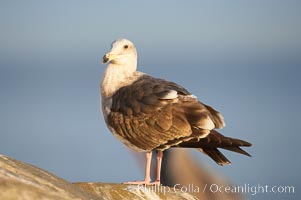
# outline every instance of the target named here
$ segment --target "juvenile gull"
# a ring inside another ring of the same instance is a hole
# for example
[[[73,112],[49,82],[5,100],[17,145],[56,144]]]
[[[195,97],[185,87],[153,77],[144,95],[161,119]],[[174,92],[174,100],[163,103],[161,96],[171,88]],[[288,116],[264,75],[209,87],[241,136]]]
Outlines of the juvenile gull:
[[[133,43],[126,39],[118,39],[111,44],[111,51],[104,55],[102,63],[109,63],[104,73],[101,85],[102,107],[104,118],[107,125],[111,132],[123,143],[131,149],[141,152],[146,152],[146,158],[145,177],[143,181],[125,182],[129,184],[160,184],[161,163],[163,155],[163,151],[172,147],[195,148],[211,157],[219,165],[229,164],[230,162],[217,148],[221,148],[250,156],[247,152],[241,149],[240,146],[251,146],[251,144],[245,141],[224,136],[214,129],[222,129],[225,125],[223,116],[217,111],[211,107],[200,102],[197,97],[178,84],[162,79],[155,78],[141,72],[137,71],[137,52]],[[150,169],[152,153],[156,149],[157,167],[156,180],[151,183],[150,174]]]

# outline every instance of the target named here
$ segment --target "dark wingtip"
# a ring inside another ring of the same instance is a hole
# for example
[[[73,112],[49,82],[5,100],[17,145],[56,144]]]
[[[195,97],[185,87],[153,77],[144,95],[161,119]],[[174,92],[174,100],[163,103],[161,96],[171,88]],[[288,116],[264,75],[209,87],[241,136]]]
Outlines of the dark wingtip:
[[[208,155],[210,158],[214,160],[217,164],[221,166],[229,164],[231,164],[231,162],[216,148],[212,148],[214,149],[202,149],[201,151]]]
[[[221,147],[224,149],[238,153],[251,157],[252,157],[249,153],[242,149],[238,146],[231,146],[229,147]]]
[[[240,146],[252,147],[251,146],[253,145],[251,143],[244,141],[244,144]]]
[[[229,138],[232,142],[234,145],[239,146],[249,147],[253,145],[252,144],[246,141],[234,138]]]
[[[220,162],[218,163],[217,161],[217,163],[219,166],[230,165],[231,163],[229,160],[225,162]]]

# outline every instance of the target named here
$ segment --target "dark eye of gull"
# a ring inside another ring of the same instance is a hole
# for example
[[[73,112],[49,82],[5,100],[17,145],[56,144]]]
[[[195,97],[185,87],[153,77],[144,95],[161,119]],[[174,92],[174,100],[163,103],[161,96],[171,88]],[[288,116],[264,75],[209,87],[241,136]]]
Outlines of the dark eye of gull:
[[[128,49],[129,46],[128,45],[124,45],[124,49]]]

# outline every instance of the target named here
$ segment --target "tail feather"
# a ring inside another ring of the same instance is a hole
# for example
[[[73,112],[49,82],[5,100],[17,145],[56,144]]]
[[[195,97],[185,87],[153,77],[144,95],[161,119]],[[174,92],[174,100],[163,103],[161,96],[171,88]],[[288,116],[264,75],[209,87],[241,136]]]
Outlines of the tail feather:
[[[200,150],[206,154],[213,159],[216,163],[220,165],[228,164],[232,163],[217,149],[220,148],[224,149],[245,155],[251,157],[251,155],[244,150],[239,147],[245,146],[243,147],[248,147],[252,146],[252,144],[243,140],[238,139],[234,138],[226,137],[214,130],[212,130],[208,136],[199,140],[195,139],[188,141],[183,142],[177,145],[177,147],[192,148],[196,148]]]

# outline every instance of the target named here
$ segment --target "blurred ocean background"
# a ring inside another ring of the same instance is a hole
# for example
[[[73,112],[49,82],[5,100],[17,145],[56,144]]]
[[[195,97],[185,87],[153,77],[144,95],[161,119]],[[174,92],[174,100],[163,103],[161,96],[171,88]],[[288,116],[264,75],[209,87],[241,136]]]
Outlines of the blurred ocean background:
[[[299,128],[301,108],[301,1],[294,0],[212,1],[157,1],[146,2],[135,0],[115,2],[111,1],[77,1],[65,0],[41,1],[35,0],[21,1],[0,1],[0,153],[36,165],[72,182],[81,181],[120,182],[143,178],[143,171],[129,150],[113,137],[105,126],[100,108],[100,82],[105,66],[101,64],[101,58],[110,48],[111,42],[118,38],[128,38],[134,42],[138,50],[138,64],[139,70],[158,77],[174,81],[186,87],[202,101],[214,107],[224,115],[227,125],[220,133],[250,141],[254,146],[246,150],[254,157],[248,158],[228,152],[224,152],[232,162],[231,166],[220,167],[208,158],[196,151],[191,151],[196,160],[213,170],[221,173],[235,184],[295,186],[295,194],[270,194],[247,196],[252,199],[267,198],[278,199],[300,199],[301,173],[300,149],[301,134]]]

